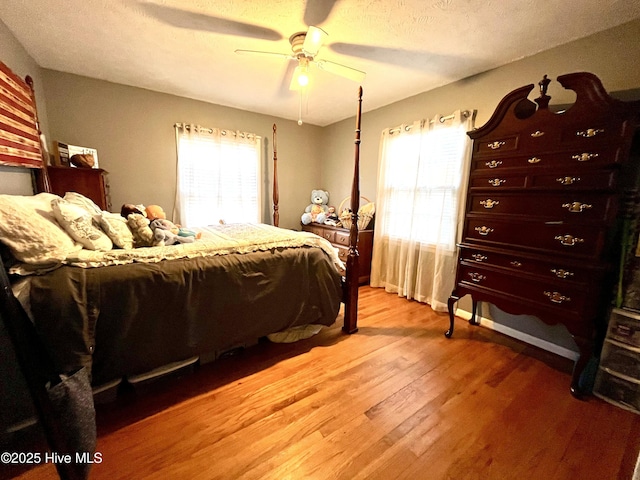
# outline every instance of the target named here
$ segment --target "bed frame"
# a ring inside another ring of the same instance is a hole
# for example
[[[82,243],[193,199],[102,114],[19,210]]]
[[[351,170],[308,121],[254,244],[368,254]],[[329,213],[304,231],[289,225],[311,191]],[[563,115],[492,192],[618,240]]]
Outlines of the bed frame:
[[[31,169],[35,190],[50,192],[46,160],[43,153],[32,79],[28,75],[24,81],[10,70],[4,63],[0,62],[0,165]],[[57,379],[57,373],[46,368],[53,364],[26,313],[13,294],[8,274],[4,266],[0,270],[0,283],[2,290],[0,297],[0,314],[16,351],[17,360],[23,372],[51,450],[55,452],[75,451],[68,443],[67,438],[46,388],[47,383]],[[359,88],[356,118],[354,172],[351,196],[352,219],[349,240],[349,250],[346,264],[347,268],[342,280],[344,311],[343,331],[349,334],[357,332],[358,289],[359,267],[357,215],[360,197],[359,176],[359,165],[362,88]],[[273,124],[273,225],[279,226],[279,198],[277,160],[277,126]],[[67,479],[86,478],[89,471],[72,464],[57,463],[56,467],[60,478]]]

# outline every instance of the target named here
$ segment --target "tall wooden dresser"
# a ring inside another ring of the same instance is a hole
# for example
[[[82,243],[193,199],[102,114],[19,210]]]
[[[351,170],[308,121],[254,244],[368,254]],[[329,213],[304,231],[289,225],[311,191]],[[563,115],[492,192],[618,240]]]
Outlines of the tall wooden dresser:
[[[62,196],[71,191],[79,193],[91,199],[103,210],[110,210],[111,206],[107,173],[105,170],[96,168],[78,168],[63,166],[48,166],[47,171],[49,178],[52,193]]]
[[[613,288],[617,245],[616,230],[619,200],[624,189],[636,187],[638,157],[630,160],[634,138],[637,145],[640,102],[622,102],[609,97],[598,77],[589,73],[573,73],[558,77],[559,84],[576,93],[576,102],[564,111],[554,112],[548,107],[550,98],[547,94],[549,80],[545,77],[540,83],[540,96],[532,102],[526,98],[534,87],[533,83],[515,90],[502,99],[489,121],[482,127],[467,133],[474,141],[464,227],[454,290],[448,302],[450,326],[445,336],[452,337],[454,325],[454,305],[462,296],[472,295],[473,313],[470,323],[475,323],[477,301],[488,302],[509,313],[534,315],[548,324],[564,324],[580,348],[580,356],[574,367],[570,390],[576,397],[584,393],[579,377],[602,337],[606,326],[607,311]]]

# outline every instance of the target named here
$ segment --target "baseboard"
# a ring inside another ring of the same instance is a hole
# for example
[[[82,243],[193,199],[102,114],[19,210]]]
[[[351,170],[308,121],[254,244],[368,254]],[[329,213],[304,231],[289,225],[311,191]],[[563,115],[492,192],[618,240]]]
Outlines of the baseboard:
[[[479,321],[481,326],[488,328],[542,349],[572,360],[577,360],[579,356],[579,352],[575,351],[545,340],[514,329],[503,325],[485,317],[477,316],[476,321]],[[466,311],[458,308],[455,315],[468,321],[471,317],[471,312]]]

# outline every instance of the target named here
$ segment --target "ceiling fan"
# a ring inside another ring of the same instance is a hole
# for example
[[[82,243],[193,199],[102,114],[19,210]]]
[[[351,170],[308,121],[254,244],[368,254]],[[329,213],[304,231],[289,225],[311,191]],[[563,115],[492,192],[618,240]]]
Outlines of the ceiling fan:
[[[365,72],[338,63],[316,58],[328,34],[320,28],[311,25],[306,32],[299,32],[292,35],[289,39],[292,51],[290,54],[249,50],[235,50],[236,53],[277,57],[295,61],[299,64],[295,68],[289,89],[294,90],[302,90],[309,84],[309,66],[313,65],[322,70],[347,78],[356,82],[362,82],[366,76]]]

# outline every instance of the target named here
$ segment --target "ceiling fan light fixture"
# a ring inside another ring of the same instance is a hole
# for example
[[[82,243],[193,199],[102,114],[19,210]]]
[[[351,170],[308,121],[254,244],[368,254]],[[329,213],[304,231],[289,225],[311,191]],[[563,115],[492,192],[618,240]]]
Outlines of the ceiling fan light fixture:
[[[291,80],[290,87],[291,90],[299,90],[304,89],[309,86],[310,81],[309,68],[309,63],[308,59],[304,57],[300,57],[298,67],[297,65],[295,69]]]
[[[297,82],[300,87],[304,88],[304,87],[308,86],[309,82],[308,67],[304,66],[305,67],[299,66],[295,68],[298,70],[297,78]]]

